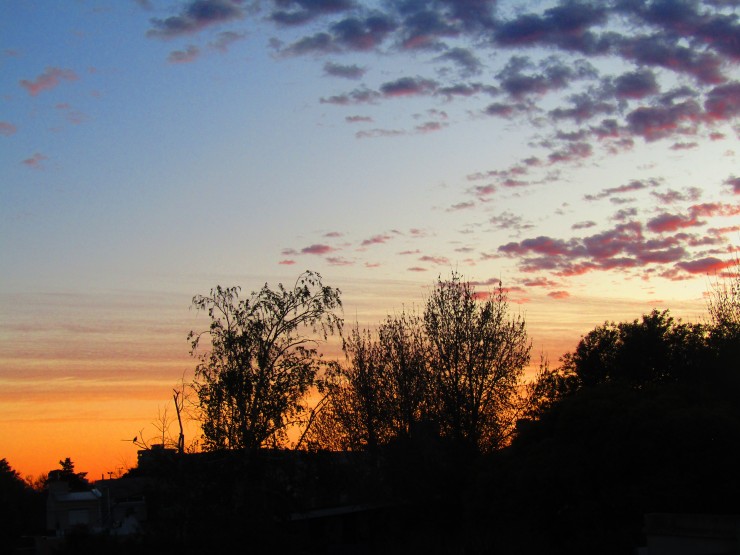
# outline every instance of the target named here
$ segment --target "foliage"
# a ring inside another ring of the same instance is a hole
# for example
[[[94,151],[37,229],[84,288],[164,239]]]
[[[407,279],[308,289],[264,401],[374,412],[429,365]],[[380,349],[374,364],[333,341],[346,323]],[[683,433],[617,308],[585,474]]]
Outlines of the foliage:
[[[311,434],[311,444],[325,448],[357,450],[366,449],[373,451],[395,438],[408,437],[415,426],[425,418],[428,404],[429,376],[425,359],[426,345],[420,319],[417,315],[403,311],[400,315],[387,317],[374,333],[355,326],[344,342],[346,361],[345,365],[335,364],[330,367],[321,383],[322,390],[327,394],[327,403]]]
[[[205,449],[256,448],[267,444],[276,445],[286,443],[286,428],[304,413],[304,398],[315,379],[322,362],[316,347],[332,333],[341,333],[343,320],[334,312],[341,308],[340,291],[323,285],[319,273],[306,272],[300,275],[292,289],[285,289],[281,283],[274,292],[267,285],[244,300],[239,298],[240,289],[236,287],[215,287],[208,296],[195,296],[192,303],[196,309],[207,313],[211,321],[209,330],[201,333],[191,332],[188,336],[192,346],[191,354],[197,359],[195,388],[200,402]],[[204,337],[210,338],[210,349],[204,349],[202,343]]]
[[[23,533],[34,532],[37,509],[39,495],[21,478],[18,472],[13,469],[6,459],[2,458],[0,462],[0,546],[10,547],[12,541]],[[4,548],[0,547],[0,552]]]
[[[86,477],[88,472],[76,472],[74,463],[68,456],[64,459],[59,461],[60,469],[52,470],[48,472],[46,483],[54,481],[63,481],[68,483],[70,490],[75,491],[84,491],[90,488],[90,483]]]
[[[598,326],[581,338],[574,352],[564,355],[559,368],[552,370],[548,368],[542,369],[530,387],[530,416],[534,416],[582,388],[594,387],[606,383],[621,383],[633,388],[640,389],[648,385],[681,381],[705,381],[717,378],[720,368],[718,356],[721,352],[712,344],[716,327],[700,324],[685,323],[673,318],[668,311],[654,310],[639,320],[618,323],[608,322]]]
[[[444,281],[440,278],[427,301],[424,313],[424,327],[429,343],[429,362],[436,404],[433,411],[443,434],[483,451],[494,449],[504,444],[513,430],[512,412],[515,408],[516,390],[524,368],[530,360],[531,344],[527,336],[524,319],[520,316],[509,318],[507,298],[501,285],[485,300],[479,301],[472,284],[463,281],[459,274],[453,273],[450,279]]]
[[[388,316],[375,333],[356,327],[345,342],[346,364],[336,365],[328,372],[323,385],[329,399],[312,433],[312,443],[317,447],[373,450],[394,440],[408,438],[421,426],[426,434],[431,429],[460,445],[464,444],[474,450],[486,451],[503,446],[513,430],[518,399],[517,388],[524,368],[529,361],[530,347],[522,317],[509,318],[505,292],[501,286],[485,300],[480,301],[472,286],[454,272],[449,280],[438,279],[421,316],[403,311],[400,316]]]

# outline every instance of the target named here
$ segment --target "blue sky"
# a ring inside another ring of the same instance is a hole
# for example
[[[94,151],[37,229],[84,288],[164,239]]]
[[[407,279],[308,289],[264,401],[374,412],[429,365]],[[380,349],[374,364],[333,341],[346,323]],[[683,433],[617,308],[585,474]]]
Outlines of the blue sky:
[[[85,354],[49,365],[50,378],[81,380],[90,360],[119,360],[119,353],[164,350],[172,363],[155,375],[166,399],[168,386],[187,366],[186,334],[193,322],[188,299],[218,284],[258,288],[263,282],[289,281],[309,267],[343,290],[349,317],[371,324],[403,303],[419,303],[436,276],[456,269],[485,289],[502,278],[512,301],[528,313],[536,346],[556,350],[606,318],[639,316],[640,308],[669,307],[689,318],[699,317],[708,283],[732,264],[740,238],[740,174],[737,157],[740,108],[738,2],[734,0],[649,0],[571,1],[418,0],[365,2],[354,0],[135,0],[50,2],[33,0],[0,4],[0,235],[3,384],[29,397],[39,385],[22,377],[49,359],[43,344],[94,345]],[[94,377],[113,388],[141,378],[135,362],[119,367],[104,364]],[[167,331],[135,322],[152,322],[173,310]],[[80,308],[71,311],[67,298],[75,298]],[[82,327],[68,328],[71,317]]]

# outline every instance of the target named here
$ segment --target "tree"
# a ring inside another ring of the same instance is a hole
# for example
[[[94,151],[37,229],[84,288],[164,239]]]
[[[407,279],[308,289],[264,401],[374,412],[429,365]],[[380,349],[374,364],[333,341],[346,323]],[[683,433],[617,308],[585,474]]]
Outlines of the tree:
[[[530,361],[531,343],[528,339],[524,320],[521,316],[509,317],[507,298],[500,282],[497,289],[484,300],[480,300],[471,283],[462,280],[459,274],[453,273],[449,280],[439,278],[426,304],[423,317],[426,335],[429,342],[429,368],[432,375],[433,397],[436,401],[435,414],[443,434],[482,451],[492,450],[502,445],[508,438],[514,426],[512,415],[516,402],[516,391],[524,368]]]
[[[68,456],[64,459],[59,461],[60,469],[51,470],[48,474],[46,482],[59,481],[67,482],[71,491],[84,491],[90,488],[90,483],[86,477],[88,472],[76,472],[74,463]]]
[[[192,303],[196,310],[206,312],[210,320],[209,330],[198,333],[190,331],[191,355],[198,360],[195,371],[195,386],[202,415],[203,435],[206,449],[252,449],[267,445],[284,445],[287,439],[286,430],[306,410],[303,401],[323,362],[316,348],[334,332],[341,334],[343,319],[334,312],[341,309],[340,291],[323,285],[320,274],[308,271],[299,276],[291,290],[280,284],[275,292],[266,285],[245,299],[239,299],[240,287],[213,288],[208,296],[195,296]],[[203,348],[202,340],[207,337],[210,341],[210,349]]]
[[[19,473],[12,468],[6,459],[2,458],[0,462],[0,547],[0,551],[4,552],[3,547],[12,551],[11,547],[15,539],[25,533],[35,532],[38,527],[36,520],[39,495],[20,477]]]
[[[310,443],[325,448],[374,451],[396,438],[409,436],[417,423],[425,417],[428,404],[427,400],[429,375],[427,371],[425,341],[422,324],[419,316],[403,311],[400,315],[387,317],[375,332],[355,326],[343,344],[346,359],[344,364],[333,364],[321,381],[322,391],[326,393],[326,403],[310,434]]]

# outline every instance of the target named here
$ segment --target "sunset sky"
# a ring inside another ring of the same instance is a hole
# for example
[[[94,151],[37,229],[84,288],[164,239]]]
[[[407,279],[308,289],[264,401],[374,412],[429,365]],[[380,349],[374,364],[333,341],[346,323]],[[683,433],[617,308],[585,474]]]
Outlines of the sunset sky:
[[[341,288],[346,321],[370,326],[404,305],[421,305],[436,277],[457,270],[484,292],[502,279],[514,311],[525,315],[536,359],[542,351],[553,361],[575,345],[580,335],[608,319],[634,319],[656,306],[692,322],[703,319],[705,291],[735,258],[740,241],[740,172],[737,149],[740,132],[740,2],[736,0],[610,0],[606,1],[386,0],[27,0],[0,3],[0,453],[23,476],[53,469],[66,456],[92,477],[136,463],[135,434],[155,435],[151,423],[169,402],[172,387],[193,375],[186,333],[208,326],[205,318],[189,309],[191,297],[218,285],[240,285],[246,290],[293,281],[305,268],[321,272],[326,284]]]

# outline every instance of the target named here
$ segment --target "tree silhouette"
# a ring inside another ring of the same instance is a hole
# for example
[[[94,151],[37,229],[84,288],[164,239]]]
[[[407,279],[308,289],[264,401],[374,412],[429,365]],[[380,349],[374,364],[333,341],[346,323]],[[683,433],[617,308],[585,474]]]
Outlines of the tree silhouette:
[[[190,332],[191,354],[197,360],[195,386],[201,411],[205,449],[257,448],[264,445],[285,444],[286,430],[306,410],[303,401],[322,363],[316,348],[319,343],[335,332],[341,333],[343,320],[334,312],[341,308],[340,291],[323,285],[319,274],[308,271],[300,275],[292,289],[285,289],[281,283],[274,292],[266,285],[245,299],[240,299],[238,287],[215,287],[208,296],[195,296],[192,303],[195,308],[208,314],[211,323],[207,332]],[[210,349],[201,343],[204,338],[210,339]]]
[[[375,332],[355,326],[343,344],[346,357],[345,364],[334,364],[329,367],[321,383],[321,390],[326,393],[327,402],[310,435],[310,444],[324,448],[375,451],[395,438],[410,436],[413,426],[424,418],[428,406],[429,376],[426,363],[425,339],[420,317],[404,312],[399,315],[387,317]]]
[[[524,368],[530,360],[531,343],[528,339],[523,317],[509,317],[507,298],[501,285],[483,301],[471,285],[454,272],[449,280],[439,279],[427,301],[423,317],[426,334],[430,345],[428,365],[432,376],[433,398],[436,402],[435,413],[443,434],[482,451],[488,451],[504,444],[513,429],[511,415],[516,403],[516,389]]]

